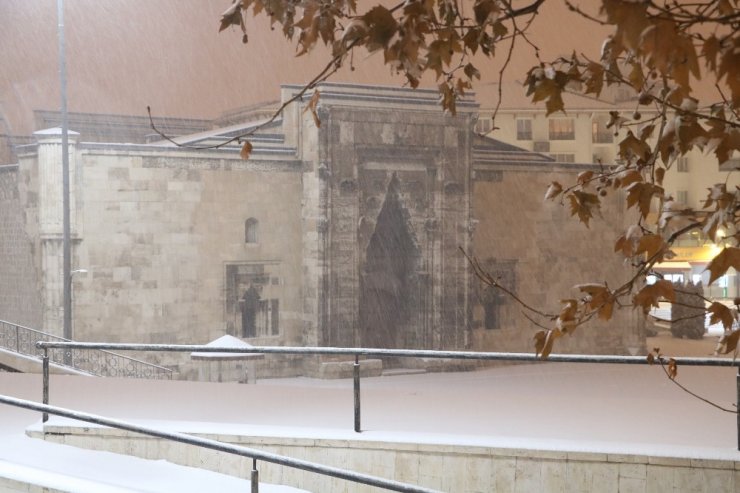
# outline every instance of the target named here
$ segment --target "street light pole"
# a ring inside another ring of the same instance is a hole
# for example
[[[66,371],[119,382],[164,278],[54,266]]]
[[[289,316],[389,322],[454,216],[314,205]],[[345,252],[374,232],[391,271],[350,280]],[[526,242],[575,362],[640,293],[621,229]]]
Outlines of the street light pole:
[[[63,195],[63,317],[63,338],[72,339],[71,328],[71,251],[70,238],[71,234],[70,221],[70,194],[69,171],[68,134],[67,89],[65,55],[64,16],[64,0],[57,0],[58,28],[59,56],[59,68],[61,103],[62,153]]]

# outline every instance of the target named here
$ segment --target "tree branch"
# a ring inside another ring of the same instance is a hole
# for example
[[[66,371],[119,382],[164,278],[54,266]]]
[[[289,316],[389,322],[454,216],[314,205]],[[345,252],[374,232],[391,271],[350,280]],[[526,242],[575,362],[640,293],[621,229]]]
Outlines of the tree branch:
[[[237,135],[225,141],[218,144],[203,146],[197,146],[179,143],[156,127],[153,121],[150,106],[146,106],[151,129],[165,140],[179,147],[197,150],[204,150],[221,148],[233,142],[241,142],[241,139],[253,135],[260,130],[274,121],[280,115],[287,106],[296,101],[301,100],[305,93],[314,88],[317,84],[326,80],[337,71],[341,66],[341,61],[351,52],[358,40],[354,40],[339,54],[333,57],[317,75],[290,98],[281,104],[279,108],[275,111],[269,119],[254,127],[248,131]]]

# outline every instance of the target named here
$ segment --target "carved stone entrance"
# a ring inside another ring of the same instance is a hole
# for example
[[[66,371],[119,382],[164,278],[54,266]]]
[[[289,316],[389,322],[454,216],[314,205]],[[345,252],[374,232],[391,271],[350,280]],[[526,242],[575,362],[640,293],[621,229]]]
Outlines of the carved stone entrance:
[[[310,334],[314,319],[318,329],[315,343],[330,346],[369,346],[393,348],[465,348],[468,341],[468,269],[459,248],[467,249],[470,238],[470,141],[472,119],[460,114],[453,118],[441,117],[436,107],[421,105],[400,109],[380,107],[381,99],[372,101],[372,107],[352,107],[338,94],[322,93],[322,121],[328,122],[319,129],[319,166],[309,169],[304,180],[308,209],[304,209],[305,223],[313,228],[305,236],[308,247],[304,260],[306,305],[312,318],[307,320],[305,333]],[[397,97],[389,92],[387,101],[395,102]]]
[[[361,278],[360,314],[361,332],[361,344],[366,347],[377,347],[392,348],[403,347],[402,327],[408,323],[411,313],[415,311],[413,304],[413,289],[419,256],[418,248],[412,232],[409,227],[409,214],[401,202],[399,195],[399,181],[395,173],[389,183],[387,193],[376,222],[376,226],[368,244],[364,271]]]

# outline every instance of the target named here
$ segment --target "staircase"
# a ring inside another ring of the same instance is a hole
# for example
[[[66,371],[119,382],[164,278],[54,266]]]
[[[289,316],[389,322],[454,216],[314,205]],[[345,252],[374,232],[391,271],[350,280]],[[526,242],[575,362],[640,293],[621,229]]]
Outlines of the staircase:
[[[112,352],[100,350],[80,349],[65,350],[52,348],[49,352],[50,365],[59,373],[79,373],[98,376],[157,379],[172,379],[172,370]],[[42,351],[36,348],[36,341],[67,341],[67,339],[9,322],[0,320],[0,368],[30,373],[41,371],[41,361]]]

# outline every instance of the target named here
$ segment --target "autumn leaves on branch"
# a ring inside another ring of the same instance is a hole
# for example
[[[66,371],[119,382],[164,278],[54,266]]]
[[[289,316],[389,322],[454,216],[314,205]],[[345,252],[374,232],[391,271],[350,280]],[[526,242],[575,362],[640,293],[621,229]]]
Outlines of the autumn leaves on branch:
[[[615,239],[614,252],[626,258],[634,275],[623,285],[611,289],[604,281],[575,286],[580,297],[564,300],[560,313],[548,314],[515,299],[548,324],[535,336],[536,352],[546,358],[556,340],[592,318],[610,319],[616,308],[636,307],[646,314],[661,301],[675,302],[673,284],[660,278],[653,284],[646,284],[647,275],[656,275],[655,265],[674,256],[671,247],[679,236],[697,230],[707,239],[728,244],[709,265],[711,283],[732,267],[740,270],[740,191],[721,182],[710,189],[702,209],[696,210],[667,194],[662,183],[666,173],[681,156],[696,148],[705,152],[708,171],[729,160],[740,147],[740,14],[738,0],[708,0],[688,3],[627,0],[600,0],[598,10],[588,11],[570,0],[565,0],[572,14],[610,28],[612,33],[603,43],[599,59],[590,59],[574,49],[572,55],[540,64],[527,72],[524,89],[533,103],[544,102],[548,115],[566,111],[563,95],[568,92],[600,97],[606,86],[626,87],[634,93],[634,108],[628,112],[613,111],[607,127],[620,137],[617,162],[601,164],[600,171],[583,171],[572,184],[551,183],[544,198],[559,201],[586,226],[599,214],[602,200],[612,192],[623,192],[628,210],[634,211],[634,221]],[[536,50],[526,35],[534,21],[548,22],[536,16],[544,0],[517,2],[510,0],[408,0],[389,6],[352,0],[235,0],[221,17],[220,31],[235,26],[241,30],[243,43],[248,41],[246,16],[265,16],[296,44],[297,55],[304,55],[320,43],[330,48],[331,60],[294,100],[342,66],[353,63],[354,50],[381,51],[386,65],[414,88],[427,73],[435,78],[442,108],[454,115],[456,101],[481,78],[480,65],[503,51],[505,59],[500,77],[512,55],[513,45],[519,38]],[[738,310],[707,299],[707,311],[728,330],[718,352],[735,352],[740,332],[732,330],[738,315]],[[698,82],[713,89],[712,101],[698,101],[691,87]],[[473,268],[482,282],[498,288],[494,279],[473,263]],[[317,91],[306,107],[320,125],[316,115]],[[244,135],[242,156],[247,159],[252,148]]]

